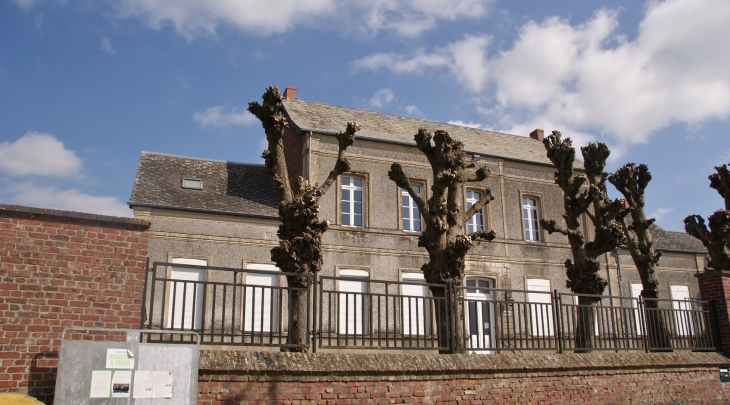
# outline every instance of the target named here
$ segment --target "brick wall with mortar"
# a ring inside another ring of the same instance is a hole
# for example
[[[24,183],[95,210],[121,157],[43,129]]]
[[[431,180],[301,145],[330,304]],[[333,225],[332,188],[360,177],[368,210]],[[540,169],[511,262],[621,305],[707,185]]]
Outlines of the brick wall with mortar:
[[[564,403],[571,404],[622,404],[647,403],[670,404],[726,404],[730,399],[730,383],[720,383],[718,368],[729,364],[730,360],[717,353],[648,353],[537,354],[517,353],[494,355],[478,355],[318,354],[205,351],[201,354],[198,405],[295,404],[375,404],[413,403],[436,404],[495,404],[499,403],[542,404]]]
[[[61,332],[67,327],[139,328],[145,263],[148,243],[147,231],[149,223],[141,220],[16,206],[0,205],[0,392],[16,392],[25,393],[51,404],[56,375],[57,357]]]
[[[698,281],[700,293],[703,300],[712,301],[714,300],[717,310],[719,331],[724,352],[730,355],[730,271],[722,270],[712,270],[696,274]]]

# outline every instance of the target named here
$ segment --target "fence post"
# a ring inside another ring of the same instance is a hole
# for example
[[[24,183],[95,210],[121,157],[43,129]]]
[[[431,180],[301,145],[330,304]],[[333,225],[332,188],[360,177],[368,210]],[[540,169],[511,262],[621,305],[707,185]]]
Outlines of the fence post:
[[[456,317],[457,310],[456,309],[456,298],[454,290],[454,286],[452,282],[448,282],[446,286],[447,294],[447,304],[449,309],[447,312],[447,322],[449,326],[450,335],[449,344],[450,348],[449,349],[450,353],[452,354],[456,353],[459,343],[456,338],[457,334],[457,325],[458,323]]]
[[[311,343],[312,353],[316,353],[317,337],[318,303],[317,297],[318,271],[314,271],[314,276],[313,280],[309,293],[312,294],[312,322],[311,339]]]
[[[145,263],[143,294],[142,310],[140,316],[140,329],[145,329],[145,323],[148,319],[147,310],[147,287],[149,278],[149,274],[152,270],[149,265],[150,260],[148,256]]]
[[[554,300],[553,309],[553,318],[555,325],[556,340],[558,348],[558,353],[562,355],[564,348],[562,325],[562,316],[561,299],[557,290],[558,289],[554,289],[553,296],[553,302]]]
[[[718,351],[722,353],[724,351],[721,337],[720,332],[720,326],[719,319],[716,302],[713,298],[711,301],[711,314],[713,321],[714,337],[716,341],[715,347]]]
[[[645,317],[645,306],[644,302],[643,295],[639,295],[638,299],[638,303],[637,303],[639,310],[640,327],[642,331],[642,339],[644,343],[645,352],[647,353],[649,352],[648,329],[646,326]]]

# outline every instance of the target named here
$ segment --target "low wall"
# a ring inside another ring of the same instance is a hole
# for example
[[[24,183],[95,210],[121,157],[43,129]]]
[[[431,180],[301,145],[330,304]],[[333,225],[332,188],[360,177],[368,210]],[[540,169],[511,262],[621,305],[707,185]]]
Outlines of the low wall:
[[[694,353],[688,352],[666,353],[515,354],[483,355],[331,354],[327,353],[310,354],[258,352],[205,351],[201,352],[198,405],[291,404],[366,404],[420,403],[431,404],[489,404],[508,403],[531,404],[626,404],[645,403],[668,404],[727,404],[730,400],[730,383],[720,383],[718,368],[730,364],[730,359],[716,353]]]
[[[67,327],[138,328],[140,322],[145,263],[148,243],[147,230],[150,223],[141,220],[17,206],[0,205],[0,392],[26,393],[46,403],[52,403],[57,367],[57,359],[61,333]]]

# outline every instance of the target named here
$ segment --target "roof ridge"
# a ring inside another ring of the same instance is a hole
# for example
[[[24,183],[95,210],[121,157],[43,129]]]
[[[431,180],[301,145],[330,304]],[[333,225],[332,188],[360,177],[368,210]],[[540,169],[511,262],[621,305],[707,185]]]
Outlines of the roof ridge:
[[[222,160],[218,159],[204,158],[173,154],[157,152],[146,151],[142,151],[141,154],[142,155],[146,154],[170,157],[184,159],[202,161],[210,162],[229,163],[251,166],[256,166],[265,167],[265,164],[256,163],[252,163],[232,161]]]
[[[477,128],[445,122],[411,117],[384,112],[373,111],[359,108],[355,108],[319,102],[300,99],[286,99],[284,105],[288,102],[300,102],[312,104],[316,104],[324,106],[333,107],[351,110],[375,114],[390,116],[396,118],[403,118],[436,124],[440,124],[482,132],[487,132],[493,134],[501,135],[525,139],[533,139],[528,136],[512,134],[486,129]]]

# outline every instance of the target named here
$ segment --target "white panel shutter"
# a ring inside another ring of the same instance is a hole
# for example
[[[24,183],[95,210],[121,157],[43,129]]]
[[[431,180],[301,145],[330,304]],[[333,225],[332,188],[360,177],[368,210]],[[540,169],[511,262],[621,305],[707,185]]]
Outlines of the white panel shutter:
[[[636,332],[638,336],[644,335],[641,325],[641,321],[640,314],[638,308],[638,300],[640,296],[643,289],[643,284],[631,284],[631,297],[633,298],[631,301],[634,308],[634,313]]]
[[[168,312],[166,326],[178,329],[200,329],[202,326],[202,317],[204,304],[203,284],[198,283],[204,281],[205,277],[205,269],[186,268],[172,266],[170,273],[170,278],[177,281],[168,282],[169,287]],[[208,261],[195,259],[173,259],[171,263],[206,266]]]
[[[550,291],[550,281],[545,279],[526,279],[526,290],[535,292],[528,292],[527,297],[530,307],[531,324],[532,328],[532,334],[538,336],[553,336],[552,301]]]
[[[675,319],[676,331],[678,335],[683,336],[691,335],[693,327],[692,318],[690,296],[688,287],[683,285],[671,285],[670,288]]]
[[[403,328],[403,334],[420,335],[426,335],[429,331],[429,326],[426,322],[431,319],[427,297],[429,297],[428,286],[420,284],[402,284],[402,306]],[[424,282],[424,275],[416,273],[408,273],[403,275],[403,281],[417,281]]]
[[[243,322],[245,331],[264,332],[270,332],[275,330],[276,323],[271,320],[276,320],[278,315],[276,302],[278,297],[278,290],[274,289],[278,284],[278,275],[253,273],[246,273],[245,285],[247,285],[245,293],[246,295],[244,317]],[[265,264],[247,264],[246,269],[260,270],[279,271],[275,265]]]
[[[350,280],[338,280],[339,302],[339,314],[338,331],[342,334],[362,334],[365,329],[364,325],[365,323],[364,313],[365,309],[364,304],[363,293],[367,293],[367,286],[364,281]],[[364,271],[356,270],[342,270],[339,274],[344,277],[367,277],[368,273]]]

